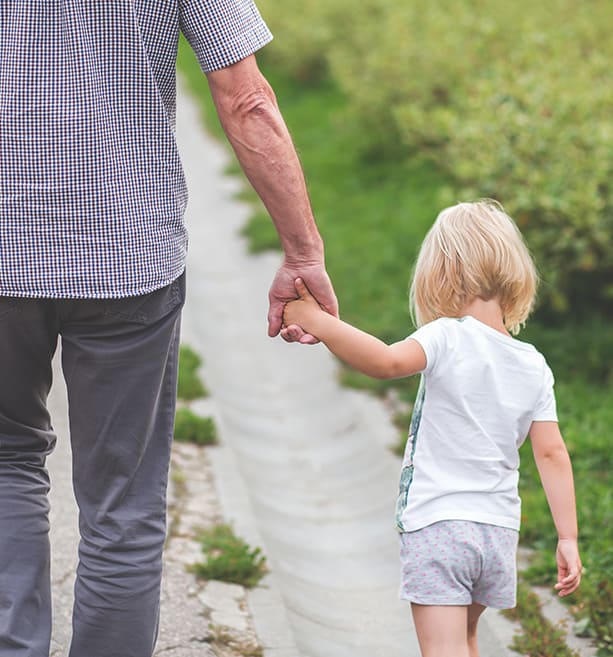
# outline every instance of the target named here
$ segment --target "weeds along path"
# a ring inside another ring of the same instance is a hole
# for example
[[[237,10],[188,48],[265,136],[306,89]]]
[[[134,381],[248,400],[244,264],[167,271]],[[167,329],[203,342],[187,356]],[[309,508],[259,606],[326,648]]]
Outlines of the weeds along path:
[[[188,289],[182,337],[204,357],[204,378],[212,394],[223,447],[231,456],[217,458],[217,479],[225,504],[224,514],[249,541],[260,539],[273,574],[270,586],[278,588],[283,610],[275,612],[277,627],[286,619],[301,657],[417,657],[419,653],[410,620],[409,607],[397,599],[397,541],[393,521],[399,462],[387,447],[396,437],[383,405],[366,395],[341,388],[337,382],[337,365],[323,346],[305,347],[266,337],[267,291],[281,256],[277,254],[249,256],[239,230],[249,216],[249,208],[234,199],[241,182],[222,173],[230,161],[226,150],[201,131],[198,110],[184,91],[179,99],[178,140],[190,187]],[[506,643],[485,621],[482,657],[504,657]],[[258,627],[257,603],[253,610]],[[266,655],[282,654],[271,649]]]

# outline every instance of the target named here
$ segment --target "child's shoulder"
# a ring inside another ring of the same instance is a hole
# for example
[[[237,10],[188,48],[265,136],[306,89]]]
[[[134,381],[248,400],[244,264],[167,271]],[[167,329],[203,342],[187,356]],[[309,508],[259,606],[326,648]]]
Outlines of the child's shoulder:
[[[470,315],[459,317],[441,317],[421,326],[415,333],[416,337],[425,336],[442,339],[450,346],[458,346],[469,343],[474,344],[488,343],[497,347],[504,351],[508,350],[522,352],[532,359],[545,361],[544,357],[533,344],[523,341],[504,333],[489,325],[484,323]]]
[[[467,315],[459,318],[440,318],[443,320],[442,325],[446,330],[459,332],[474,336],[478,339],[497,342],[502,346],[512,349],[517,349],[528,352],[543,357],[533,344],[519,339],[481,321],[470,315]]]

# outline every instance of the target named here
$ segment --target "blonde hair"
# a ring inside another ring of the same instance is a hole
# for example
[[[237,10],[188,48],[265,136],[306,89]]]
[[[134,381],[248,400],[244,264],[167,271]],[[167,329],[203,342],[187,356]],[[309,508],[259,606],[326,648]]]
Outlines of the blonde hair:
[[[439,215],[423,241],[416,263],[410,292],[412,317],[418,327],[440,317],[458,317],[466,304],[476,298],[486,300],[497,299],[501,307],[506,328],[515,335],[529,316],[534,304],[538,279],[534,263],[518,228],[497,202],[488,199],[476,202],[463,203],[444,209]]]

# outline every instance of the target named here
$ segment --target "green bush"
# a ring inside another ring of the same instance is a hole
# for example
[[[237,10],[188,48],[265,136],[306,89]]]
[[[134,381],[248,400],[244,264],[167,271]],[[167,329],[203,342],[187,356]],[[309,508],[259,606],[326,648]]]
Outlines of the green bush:
[[[301,0],[300,4],[289,2],[280,3],[273,0],[258,0],[258,6],[275,37],[273,44],[261,52],[266,59],[271,53],[277,67],[303,81],[320,79],[326,68],[326,54],[330,41],[333,37],[335,24],[327,19],[328,12],[326,8],[334,5],[334,3],[325,3],[320,0]],[[299,11],[300,20],[297,20],[297,11]]]
[[[542,296],[554,309],[565,310],[569,303],[612,303],[613,251],[609,247],[613,226],[613,206],[610,181],[613,170],[613,130],[609,121],[613,107],[613,89],[610,63],[613,50],[605,25],[610,6],[607,0],[578,4],[572,0],[552,0],[538,4],[525,0],[507,4],[492,0],[449,3],[414,2],[398,3],[381,0],[380,22],[363,25],[354,42],[339,43],[331,58],[336,79],[352,98],[356,119],[364,124],[369,148],[401,142],[408,153],[429,157],[456,178],[457,185],[449,199],[491,196],[501,200],[523,229],[539,263],[546,282]],[[376,41],[376,34],[385,33],[386,40]]]
[[[188,408],[179,408],[176,413],[175,420],[174,435],[174,439],[180,442],[191,442],[200,445],[212,445],[217,444],[217,430],[213,418],[209,417],[202,417],[194,413]]]
[[[532,343],[544,353],[557,379],[561,381],[571,382],[579,377],[588,383],[598,386],[613,385],[613,332],[610,319],[597,314],[583,316],[563,323],[555,323],[539,316],[533,321],[529,321],[520,338]]]
[[[367,0],[357,5],[346,0],[311,0],[303,17],[302,2],[271,3],[269,12],[266,1],[260,2],[264,14],[278,34],[266,57],[302,78],[305,70],[328,70],[349,99],[348,118],[355,126],[355,136],[371,163],[376,158],[428,157],[456,179],[442,202],[487,196],[499,199],[519,223],[535,253],[545,281],[541,296],[556,312],[598,304],[613,308],[613,250],[609,247],[613,224],[611,181],[613,170],[613,83],[610,63],[613,57],[613,40],[609,38],[610,0],[579,3],[574,0],[546,0],[540,4],[525,0],[505,4],[499,0],[461,0],[451,3],[434,3],[427,0],[400,3],[389,0]]]
[[[247,587],[254,587],[267,572],[266,561],[259,548],[252,548],[242,539],[236,536],[230,526],[226,524],[221,524],[205,531],[199,536],[205,561],[193,566],[193,570],[199,577],[240,584]]]

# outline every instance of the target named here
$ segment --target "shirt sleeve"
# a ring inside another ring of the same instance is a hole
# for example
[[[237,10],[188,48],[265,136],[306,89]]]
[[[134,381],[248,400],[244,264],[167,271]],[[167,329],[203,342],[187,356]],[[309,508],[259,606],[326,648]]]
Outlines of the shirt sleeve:
[[[272,40],[272,35],[252,0],[179,0],[179,17],[181,30],[190,44],[196,55],[202,69],[205,73],[227,67],[251,55]]]
[[[444,349],[445,341],[445,330],[444,322],[439,319],[428,323],[422,326],[406,338],[415,340],[420,344],[424,351],[426,356],[426,368],[422,371],[426,374],[430,373],[436,365],[437,360]]]
[[[537,403],[534,413],[533,421],[558,421],[555,396],[554,391],[554,375],[549,367],[545,362],[544,368],[542,393]]]

